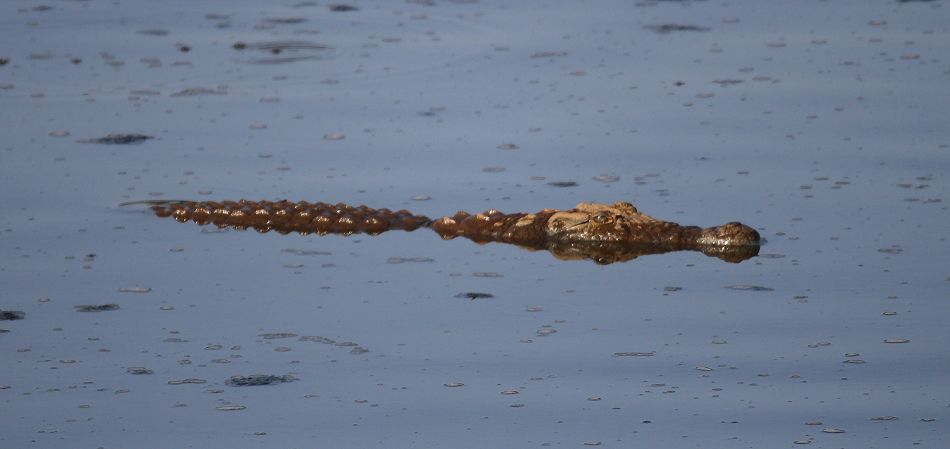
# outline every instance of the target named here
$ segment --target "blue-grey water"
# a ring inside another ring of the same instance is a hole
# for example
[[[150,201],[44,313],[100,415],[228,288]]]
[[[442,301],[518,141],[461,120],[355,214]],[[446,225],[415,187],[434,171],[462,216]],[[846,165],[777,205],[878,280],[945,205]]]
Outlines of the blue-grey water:
[[[0,310],[23,312],[23,320],[0,320],[0,435],[2,448],[370,448],[662,447],[667,448],[941,448],[950,446],[950,241],[950,120],[950,9],[944,1],[352,1],[355,10],[337,11],[325,2],[8,0],[0,8]],[[758,257],[734,265],[693,252],[668,253],[605,266],[502,245],[443,240],[428,230],[342,237],[227,231],[156,218],[143,207],[117,207],[122,201],[156,199],[306,199],[409,210],[435,217],[461,210],[518,212],[624,200],[659,218],[708,227],[737,219],[754,227],[768,240]],[[295,381],[265,386],[231,386],[225,380],[247,374],[293,375]],[[135,146],[81,143],[113,133],[139,133],[156,137]],[[73,306],[115,304],[116,310],[80,312]],[[455,296],[469,291],[494,295],[473,301]],[[266,43],[296,43],[274,54]]]

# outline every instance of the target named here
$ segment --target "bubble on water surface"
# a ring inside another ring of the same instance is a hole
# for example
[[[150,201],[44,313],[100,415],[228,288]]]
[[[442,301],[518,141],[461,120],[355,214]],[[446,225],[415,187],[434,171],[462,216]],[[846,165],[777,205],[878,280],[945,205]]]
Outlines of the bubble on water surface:
[[[611,174],[601,174],[593,177],[592,179],[599,182],[606,183],[612,183],[620,181],[620,176]]]
[[[230,405],[225,405],[216,407],[215,409],[219,411],[239,411],[244,410],[248,407],[241,405],[232,404]]]
[[[451,382],[443,384],[445,387],[454,388],[460,387],[464,386],[464,383],[458,382]]]

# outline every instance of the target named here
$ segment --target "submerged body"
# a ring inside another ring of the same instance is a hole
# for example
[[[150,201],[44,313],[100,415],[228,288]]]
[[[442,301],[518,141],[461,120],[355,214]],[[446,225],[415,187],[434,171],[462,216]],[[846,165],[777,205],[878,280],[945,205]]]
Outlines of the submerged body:
[[[261,232],[339,234],[367,233],[377,234],[390,230],[412,231],[421,227],[430,227],[445,239],[464,237],[479,243],[496,242],[510,243],[531,249],[545,249],[561,259],[591,259],[599,263],[609,263],[634,259],[640,255],[683,250],[694,250],[732,262],[738,262],[757,255],[761,239],[757,231],[737,221],[709,228],[682,225],[657,219],[639,212],[631,203],[619,202],[613,204],[581,203],[571,210],[545,209],[536,213],[505,214],[493,209],[473,215],[461,211],[434,221],[405,210],[395,211],[342,204],[277,201],[255,201],[241,200],[220,202],[162,201],[147,202],[158,216],[171,216],[178,220],[240,229],[253,228]]]

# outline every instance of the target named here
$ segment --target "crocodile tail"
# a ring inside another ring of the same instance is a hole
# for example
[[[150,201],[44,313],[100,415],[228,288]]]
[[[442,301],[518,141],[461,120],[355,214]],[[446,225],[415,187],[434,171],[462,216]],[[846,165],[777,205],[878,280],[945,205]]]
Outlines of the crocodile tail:
[[[391,230],[412,231],[421,227],[427,227],[432,223],[428,217],[414,214],[405,210],[374,209],[364,206],[351,206],[343,203],[331,204],[320,202],[260,201],[240,200],[236,201],[175,201],[150,203],[155,214],[160,217],[171,217],[180,222],[191,221],[200,225],[213,224],[223,228],[247,229],[252,228],[260,232],[275,231],[282,234],[294,232],[304,234],[340,234],[347,235],[360,233],[377,234]]]

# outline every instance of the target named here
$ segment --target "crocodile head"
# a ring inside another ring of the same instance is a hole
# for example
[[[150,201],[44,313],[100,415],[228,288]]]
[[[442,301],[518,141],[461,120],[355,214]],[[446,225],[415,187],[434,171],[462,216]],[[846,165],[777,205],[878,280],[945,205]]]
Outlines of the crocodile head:
[[[637,242],[643,240],[653,240],[654,235],[645,235],[643,231],[651,228],[664,227],[667,223],[638,212],[632,204],[625,202],[617,202],[612,204],[586,203],[579,203],[574,209],[563,211],[557,211],[547,220],[546,233],[550,240],[566,242],[571,241],[598,241]]]
[[[545,231],[548,241],[561,242],[624,242],[632,244],[671,245],[686,248],[713,246],[735,246],[760,245],[760,235],[753,229],[736,221],[724,225],[702,229],[694,226],[681,226],[675,223],[659,220],[638,211],[632,204],[625,202],[610,204],[588,203],[579,203],[574,209],[563,211],[554,211],[547,221]]]

